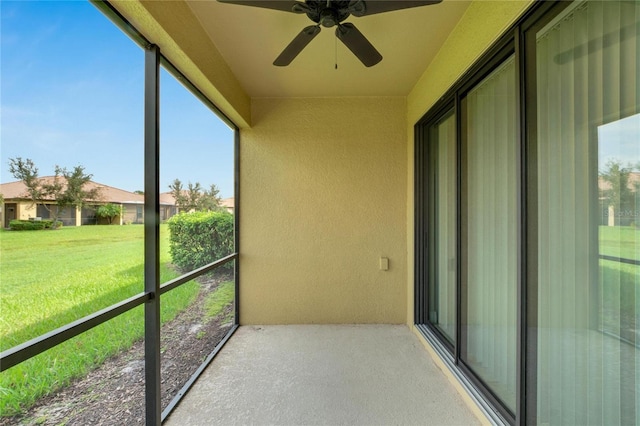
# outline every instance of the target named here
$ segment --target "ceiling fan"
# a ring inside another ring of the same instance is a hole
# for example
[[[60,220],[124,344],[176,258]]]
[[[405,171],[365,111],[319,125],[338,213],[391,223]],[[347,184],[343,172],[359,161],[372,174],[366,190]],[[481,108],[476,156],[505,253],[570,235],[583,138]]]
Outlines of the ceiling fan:
[[[320,32],[322,27],[330,28],[337,25],[335,34],[365,66],[370,67],[382,61],[382,56],[360,31],[352,23],[342,23],[351,15],[358,17],[439,3],[443,0],[307,0],[303,1],[287,0],[218,0],[218,2],[271,9],[299,14],[306,14],[315,24],[304,28],[290,43],[275,60],[273,64],[277,66],[287,66]]]

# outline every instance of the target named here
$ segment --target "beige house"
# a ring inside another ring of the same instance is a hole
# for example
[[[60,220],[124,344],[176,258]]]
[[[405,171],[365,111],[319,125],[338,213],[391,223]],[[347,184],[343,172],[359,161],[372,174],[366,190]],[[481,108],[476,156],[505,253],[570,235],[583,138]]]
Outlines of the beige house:
[[[611,205],[602,193],[611,189],[611,183],[606,181],[600,176],[598,179],[598,188],[600,192],[600,204],[601,224],[609,226],[627,226],[632,225],[637,227],[640,226],[640,205],[623,207]],[[640,185],[640,172],[630,172],[628,177],[627,188],[631,193],[635,193]],[[635,194],[636,200],[639,196]]]
[[[234,213],[235,207],[235,202],[234,197],[229,197],[231,198],[226,198],[221,200],[220,205],[225,208],[228,212],[233,213]]]
[[[84,208],[68,208],[61,212],[59,218],[65,226],[76,226],[106,223],[106,219],[97,217],[95,211],[96,206],[109,203],[119,205],[124,213],[115,218],[114,223],[125,224],[142,224],[144,217],[144,195],[131,192],[96,182],[90,181],[85,189],[99,188],[99,199],[89,201]],[[24,220],[33,220],[37,218],[45,219],[50,217],[50,209],[56,206],[55,199],[47,200],[43,203],[34,204],[27,195],[26,187],[22,181],[0,184],[0,192],[3,196],[3,203],[0,214],[0,222],[4,228],[8,228],[10,221],[15,219]],[[161,220],[166,220],[177,212],[172,198],[160,197]],[[41,177],[42,180],[51,181],[53,176]]]

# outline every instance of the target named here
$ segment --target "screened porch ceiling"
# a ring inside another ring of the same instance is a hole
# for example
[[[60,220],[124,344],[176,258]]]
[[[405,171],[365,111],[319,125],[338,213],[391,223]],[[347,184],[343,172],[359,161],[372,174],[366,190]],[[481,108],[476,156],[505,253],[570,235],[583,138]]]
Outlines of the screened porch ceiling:
[[[307,16],[261,8],[219,3],[215,0],[186,0],[188,10],[194,17],[186,17],[183,2],[161,2],[162,9],[150,2],[141,2],[142,7],[152,10],[155,19],[161,22],[161,15],[178,17],[174,30],[163,25],[177,45],[186,46],[192,43],[202,44],[202,36],[208,37],[212,43],[209,48],[212,60],[220,58],[225,62],[236,80],[249,98],[272,97],[402,96],[406,96],[417,82],[471,2],[459,0],[446,0],[438,4],[361,17],[350,16],[345,22],[351,22],[361,31],[383,56],[383,61],[367,69],[335,36],[335,28],[324,28],[288,67],[276,67],[271,63],[303,28],[312,24]],[[153,39],[148,22],[131,22],[148,37]],[[114,1],[115,6],[128,18],[132,9],[125,2]],[[196,64],[199,68],[206,67],[205,63]]]

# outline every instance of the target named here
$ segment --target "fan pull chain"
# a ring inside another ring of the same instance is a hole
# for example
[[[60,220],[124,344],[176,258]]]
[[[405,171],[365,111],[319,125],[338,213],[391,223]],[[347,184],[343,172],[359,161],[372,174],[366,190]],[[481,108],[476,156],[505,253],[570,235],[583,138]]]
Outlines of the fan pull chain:
[[[337,47],[337,37],[338,39],[337,35],[334,39],[335,53],[335,70],[339,69],[338,68],[338,64]]]

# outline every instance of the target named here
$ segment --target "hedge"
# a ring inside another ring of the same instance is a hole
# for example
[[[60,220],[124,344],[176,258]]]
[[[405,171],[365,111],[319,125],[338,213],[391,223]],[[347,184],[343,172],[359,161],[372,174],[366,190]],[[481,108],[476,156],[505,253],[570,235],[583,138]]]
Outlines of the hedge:
[[[9,226],[11,230],[21,231],[24,230],[33,230],[54,229],[58,228],[62,226],[62,222],[58,221],[54,227],[54,220],[41,220],[37,221],[25,220],[11,220]]]
[[[181,213],[172,217],[168,221],[170,233],[170,252],[173,263],[183,271],[189,271],[201,267],[233,253],[234,249],[234,217],[230,212],[201,212]],[[233,262],[230,262],[221,267],[228,270],[233,269]]]

